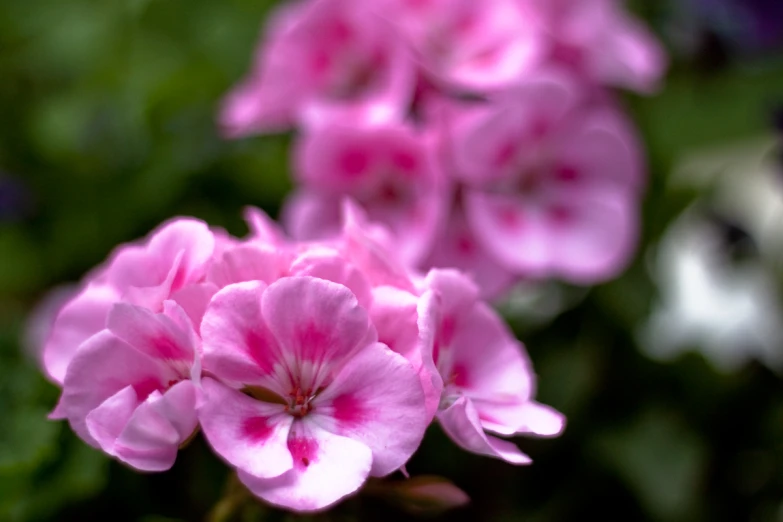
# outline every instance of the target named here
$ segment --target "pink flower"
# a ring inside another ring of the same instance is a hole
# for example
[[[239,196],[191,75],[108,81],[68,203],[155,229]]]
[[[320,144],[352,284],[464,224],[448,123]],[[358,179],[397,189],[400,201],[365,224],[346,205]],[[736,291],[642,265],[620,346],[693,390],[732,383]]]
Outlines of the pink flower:
[[[196,325],[200,320],[199,315],[211,295],[209,289],[200,288],[215,247],[214,235],[204,223],[193,219],[174,219],[162,225],[143,242],[119,246],[107,262],[93,271],[85,279],[81,291],[62,307],[55,320],[44,348],[43,357],[45,369],[51,378],[58,383],[62,383],[68,366],[82,343],[105,327],[110,308],[117,302],[125,302],[147,308],[154,312],[161,312],[165,300],[172,299],[188,310]]]
[[[204,344],[204,369],[216,377],[204,379],[205,398],[198,415],[206,437],[217,453],[238,470],[240,480],[256,495],[273,504],[301,511],[320,510],[355,492],[369,476],[383,476],[401,467],[418,447],[426,426],[423,391],[410,363],[381,344],[365,310],[346,286],[307,276],[283,278],[268,286],[260,281],[228,285],[213,298],[201,324]]]
[[[479,2],[472,0],[385,0],[378,9],[395,21],[401,33],[414,49],[424,71],[437,82],[462,90],[495,90],[506,87],[523,78],[540,60],[541,42],[535,21],[515,0],[486,0]]]
[[[561,434],[565,424],[565,418],[553,409],[534,401],[535,377],[523,346],[512,335],[508,328],[491,308],[477,299],[479,290],[460,273],[452,270],[433,270],[427,275],[425,287],[433,290],[440,296],[441,310],[432,357],[444,385],[437,414],[438,421],[452,440],[462,448],[475,453],[496,457],[515,464],[527,464],[531,460],[512,443],[486,434],[485,430],[503,436],[526,434],[549,437]]]
[[[255,133],[283,130],[298,122],[317,122],[336,117],[358,121],[387,121],[403,117],[412,96],[415,70],[402,41],[392,35],[392,29],[384,17],[374,12],[370,3],[359,0],[299,0],[282,5],[272,16],[259,47],[253,72],[225,100],[220,119],[226,134],[233,137]]]
[[[486,250],[480,237],[481,231],[473,229],[468,223],[461,202],[461,196],[457,196],[449,215],[445,229],[433,246],[425,265],[436,268],[450,268],[460,270],[472,279],[480,289],[482,297],[486,299],[492,299],[501,298],[512,286],[518,278],[506,267],[499,262],[491,253]]]
[[[160,471],[168,469],[173,465],[179,446],[189,438],[197,426],[195,381],[200,377],[199,341],[190,320],[182,308],[172,301],[164,301],[162,313],[154,313],[145,308],[123,303],[113,304],[108,315],[105,328],[82,343],[67,368],[61,398],[51,418],[68,420],[75,432],[85,441],[139,470]]]
[[[466,221],[476,239],[491,257],[515,274],[528,277],[558,276],[579,283],[593,283],[616,275],[625,265],[633,252],[637,231],[637,208],[643,181],[639,145],[630,126],[618,112],[608,105],[596,105],[583,102],[573,86],[554,76],[541,76],[485,104],[470,106],[452,119],[450,143],[453,172],[463,183],[456,202],[464,209]]]
[[[372,125],[342,125],[335,122],[306,132],[300,139],[294,151],[295,175],[300,183],[300,189],[289,199],[284,215],[294,238],[308,240],[333,237],[340,232],[340,209],[343,198],[348,196],[361,205],[371,220],[387,226],[394,236],[395,248],[404,262],[415,266],[429,250],[442,224],[444,201],[443,182],[434,157],[434,139],[407,126],[400,124]]]
[[[655,90],[667,67],[666,54],[659,42],[639,21],[631,17],[620,5],[619,0],[518,0],[523,7],[539,14],[544,31],[549,60],[566,67],[589,81],[624,87],[643,92],[650,92]]]

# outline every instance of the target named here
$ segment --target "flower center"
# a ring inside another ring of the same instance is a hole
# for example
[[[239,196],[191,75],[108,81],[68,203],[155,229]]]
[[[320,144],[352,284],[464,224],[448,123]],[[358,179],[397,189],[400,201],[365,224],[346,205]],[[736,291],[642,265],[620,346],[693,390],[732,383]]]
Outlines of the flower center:
[[[294,417],[301,418],[308,414],[313,408],[312,401],[316,396],[311,388],[303,389],[301,387],[297,386],[289,392],[287,399],[287,403],[284,410]]]

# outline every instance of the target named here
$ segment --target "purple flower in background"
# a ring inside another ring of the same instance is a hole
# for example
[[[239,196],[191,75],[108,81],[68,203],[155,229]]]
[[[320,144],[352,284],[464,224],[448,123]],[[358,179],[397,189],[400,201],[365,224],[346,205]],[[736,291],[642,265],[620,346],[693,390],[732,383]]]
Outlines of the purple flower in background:
[[[699,24],[718,35],[728,46],[748,50],[762,50],[780,46],[783,42],[783,3],[778,0],[692,0],[685,5],[699,20]]]
[[[29,189],[26,184],[18,179],[9,176],[0,171],[0,221],[11,221],[20,219],[29,214],[32,206],[32,198]]]

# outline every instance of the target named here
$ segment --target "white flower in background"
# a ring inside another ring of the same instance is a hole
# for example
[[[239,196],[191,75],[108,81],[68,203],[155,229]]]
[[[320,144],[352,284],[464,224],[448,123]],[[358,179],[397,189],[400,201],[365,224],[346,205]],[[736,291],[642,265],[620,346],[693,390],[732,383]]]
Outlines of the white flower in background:
[[[653,358],[671,359],[685,350],[698,349],[719,369],[726,371],[736,370],[750,359],[757,359],[775,370],[783,370],[783,309],[777,289],[775,272],[783,265],[783,180],[773,161],[772,141],[748,146],[725,148],[689,158],[672,177],[672,185],[698,189],[709,196],[684,212],[670,227],[654,252],[651,269],[660,293],[660,299],[647,323],[639,331],[640,346]],[[710,213],[737,225],[748,233],[757,247],[759,255],[736,262],[732,261],[720,228],[699,210],[706,207]]]

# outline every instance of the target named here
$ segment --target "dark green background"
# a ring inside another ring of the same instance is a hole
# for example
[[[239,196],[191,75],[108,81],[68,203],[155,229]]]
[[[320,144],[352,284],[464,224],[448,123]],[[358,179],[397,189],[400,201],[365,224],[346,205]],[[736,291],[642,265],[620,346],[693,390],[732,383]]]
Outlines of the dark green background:
[[[20,337],[26,315],[51,287],[78,279],[120,242],[136,239],[172,215],[194,215],[242,236],[241,207],[252,203],[275,215],[289,187],[286,135],[227,142],[218,138],[213,120],[220,97],[247,69],[260,25],[272,2],[261,0],[1,0],[0,5],[0,185],[18,196],[0,198],[0,303],[0,521],[72,520],[161,522],[201,520],[221,496],[228,472],[199,439],[183,451],[170,473],[141,475],[105,458],[78,440],[64,423],[45,420],[59,394],[21,350]],[[642,131],[648,150],[651,177],[644,207],[644,239],[637,260],[619,280],[586,291],[562,287],[578,304],[549,323],[533,326],[522,317],[509,319],[527,345],[540,377],[540,399],[562,410],[570,419],[565,436],[551,441],[519,440],[521,447],[535,458],[534,466],[520,468],[461,452],[434,427],[408,468],[414,474],[438,474],[450,478],[474,499],[470,507],[443,515],[443,520],[568,521],[584,517],[631,521],[783,521],[783,395],[779,378],[756,362],[733,374],[718,374],[700,355],[688,355],[671,364],[651,362],[636,347],[632,333],[648,315],[656,290],[643,264],[643,252],[699,193],[669,191],[665,181],[678,159],[691,150],[772,133],[772,109],[783,102],[783,59],[778,52],[743,52],[728,42],[687,54],[667,37],[675,60],[664,90],[654,97],[622,96]],[[357,498],[320,518],[327,520],[398,520],[408,516],[385,503]],[[634,6],[664,38],[673,16],[662,3],[636,1]],[[288,520],[296,517],[251,504],[239,517],[243,520]]]

